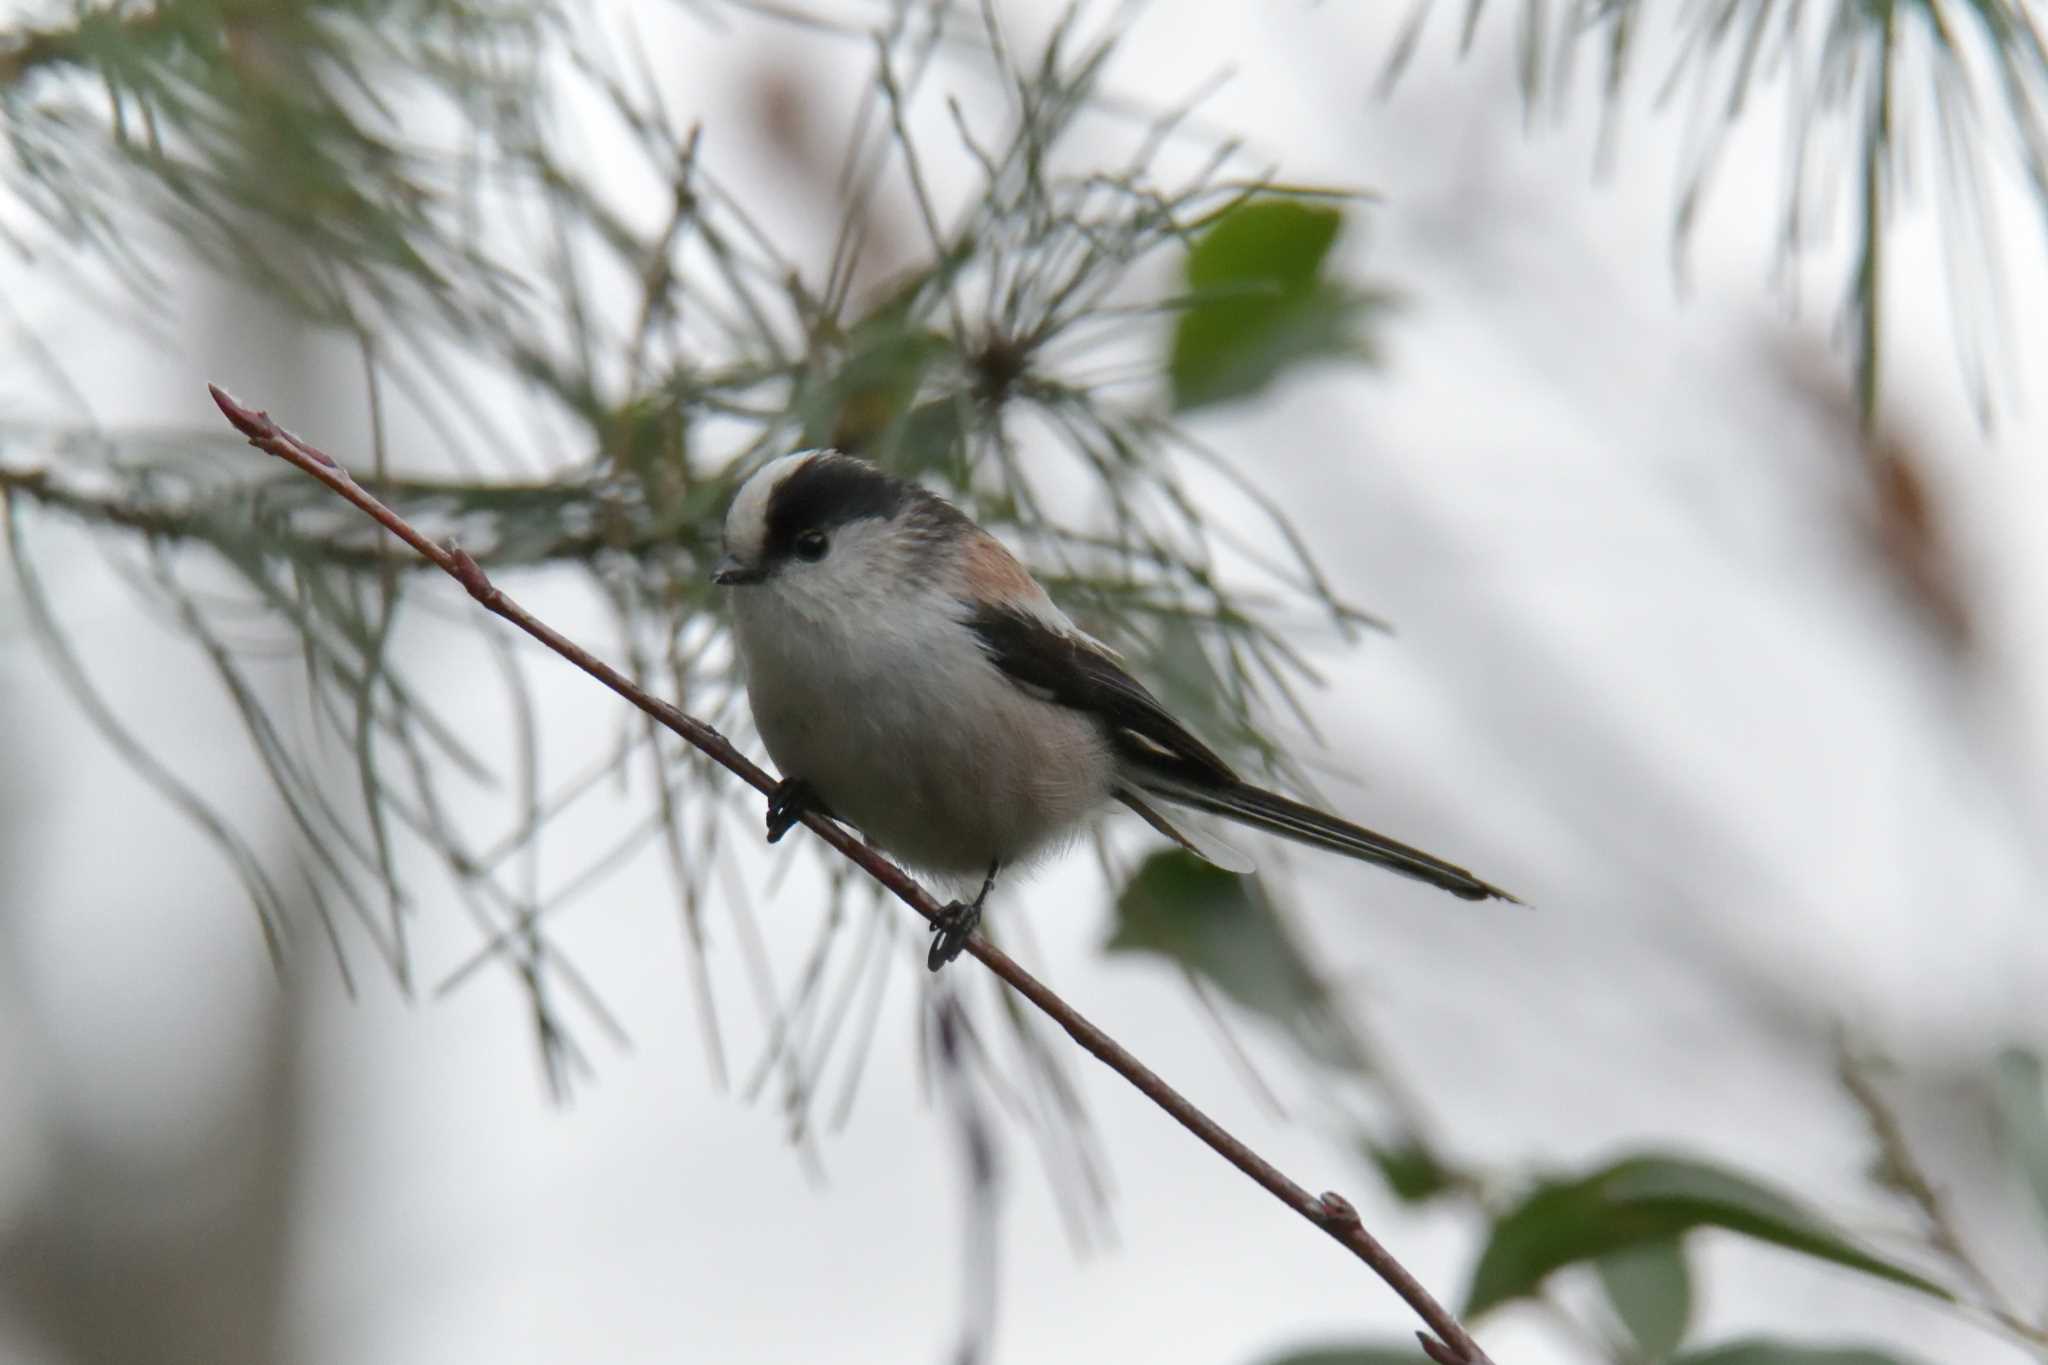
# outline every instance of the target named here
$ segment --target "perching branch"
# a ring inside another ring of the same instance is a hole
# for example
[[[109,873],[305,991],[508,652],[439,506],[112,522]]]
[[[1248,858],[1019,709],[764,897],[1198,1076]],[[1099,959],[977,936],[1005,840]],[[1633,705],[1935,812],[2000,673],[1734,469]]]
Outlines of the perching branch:
[[[1337,1192],[1313,1195],[1217,1123],[1005,953],[976,934],[966,950],[1063,1029],[1071,1037],[1249,1178],[1356,1255],[1399,1295],[1436,1334],[1418,1333],[1424,1352],[1441,1365],[1492,1365],[1491,1359],[1451,1313],[1364,1227],[1353,1205]],[[215,403],[251,444],[314,477],[459,582],[474,599],[602,683],[766,796],[776,788],[776,780],[746,757],[717,730],[642,689],[635,682],[526,611],[496,587],[467,551],[433,541],[355,482],[333,458],[281,428],[266,412],[245,408],[218,386],[208,385]],[[928,921],[936,921],[944,908],[917,882],[835,822],[806,812],[801,823]]]

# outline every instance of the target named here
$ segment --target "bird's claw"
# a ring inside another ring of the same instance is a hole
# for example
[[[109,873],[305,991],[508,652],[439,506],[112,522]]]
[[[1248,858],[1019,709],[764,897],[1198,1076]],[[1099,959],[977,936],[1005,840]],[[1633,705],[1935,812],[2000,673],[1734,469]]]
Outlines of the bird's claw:
[[[780,781],[768,799],[766,818],[767,843],[775,844],[809,812],[828,814],[809,783],[800,778],[786,778]]]
[[[933,921],[934,938],[927,955],[928,971],[936,972],[959,956],[981,921],[982,913],[979,903],[955,901],[946,906]]]

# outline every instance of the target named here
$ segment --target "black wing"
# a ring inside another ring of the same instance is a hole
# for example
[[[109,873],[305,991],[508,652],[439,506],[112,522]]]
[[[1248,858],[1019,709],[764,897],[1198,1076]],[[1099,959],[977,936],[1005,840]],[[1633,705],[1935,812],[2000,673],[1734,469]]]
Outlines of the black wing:
[[[1181,760],[1175,767],[1192,768],[1221,782],[1238,780],[1227,763],[1170,715],[1155,697],[1103,652],[1024,611],[982,605],[967,620],[992,662],[1020,686],[1054,703],[1090,713],[1104,720],[1118,744],[1137,755]]]
[[[1453,864],[1339,818],[1241,781],[1223,760],[1170,716],[1151,694],[1100,651],[1025,612],[981,606],[967,619],[993,663],[1021,687],[1046,700],[1100,717],[1125,760],[1119,797],[1161,832],[1192,851],[1228,867],[1171,827],[1144,799],[1153,796],[1382,866],[1439,887],[1465,899],[1518,899]]]

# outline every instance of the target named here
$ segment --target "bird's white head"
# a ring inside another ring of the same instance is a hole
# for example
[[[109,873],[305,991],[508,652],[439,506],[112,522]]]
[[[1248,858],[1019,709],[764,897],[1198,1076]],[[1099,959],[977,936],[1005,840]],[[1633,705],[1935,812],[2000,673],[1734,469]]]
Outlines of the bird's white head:
[[[869,597],[887,597],[931,583],[961,547],[963,535],[975,534],[969,522],[942,500],[855,457],[828,450],[806,450],[774,459],[744,482],[728,510],[723,529],[723,556],[712,576],[717,583],[827,610]]]

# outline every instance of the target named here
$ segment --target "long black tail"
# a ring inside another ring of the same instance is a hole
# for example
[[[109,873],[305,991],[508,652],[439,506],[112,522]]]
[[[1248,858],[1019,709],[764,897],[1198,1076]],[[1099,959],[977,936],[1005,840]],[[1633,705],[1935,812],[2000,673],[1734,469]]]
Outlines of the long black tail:
[[[1516,897],[1439,858],[1306,805],[1240,781],[1220,781],[1212,774],[1183,771],[1177,762],[1126,762],[1125,777],[1132,785],[1163,800],[1219,816],[1301,842],[1381,866],[1438,887],[1466,900],[1500,899],[1520,904]]]

